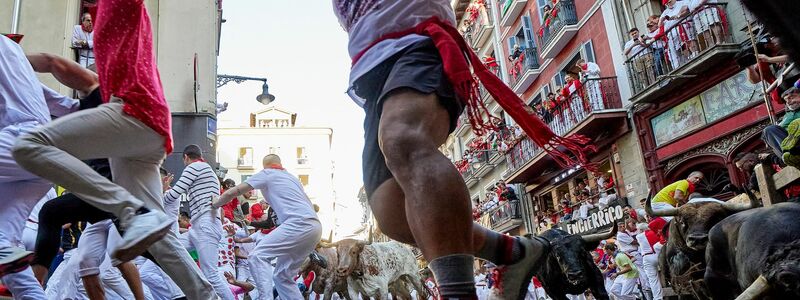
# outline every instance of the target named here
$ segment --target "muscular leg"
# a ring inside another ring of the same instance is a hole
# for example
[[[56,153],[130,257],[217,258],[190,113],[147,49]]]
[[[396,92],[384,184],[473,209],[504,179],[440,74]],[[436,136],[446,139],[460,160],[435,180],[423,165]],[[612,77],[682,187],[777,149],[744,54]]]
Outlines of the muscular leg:
[[[389,94],[384,100],[378,138],[380,147],[386,159],[387,166],[405,195],[405,209],[415,213],[406,216],[408,225],[416,243],[429,261],[445,255],[473,253],[469,196],[465,183],[452,164],[437,148],[447,139],[450,118],[446,109],[440,105],[438,97],[434,94],[424,94],[408,89],[400,89]],[[391,224],[403,222],[395,218],[385,221]],[[443,220],[447,220],[447,226],[441,226]],[[384,202],[376,199],[375,202]]]

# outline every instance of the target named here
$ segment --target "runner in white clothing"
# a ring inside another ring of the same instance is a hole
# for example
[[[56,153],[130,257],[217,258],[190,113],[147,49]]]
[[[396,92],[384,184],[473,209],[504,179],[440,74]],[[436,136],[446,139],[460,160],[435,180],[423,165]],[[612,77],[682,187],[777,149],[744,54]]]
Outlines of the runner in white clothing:
[[[183,159],[186,167],[183,171],[179,180],[172,188],[165,193],[164,200],[165,206],[170,206],[179,201],[181,195],[186,194],[188,198],[188,203],[192,226],[189,230],[189,238],[190,244],[197,252],[201,271],[213,287],[217,295],[224,300],[231,300],[235,299],[218,266],[219,259],[218,252],[218,244],[223,235],[222,223],[216,210],[211,208],[211,199],[218,197],[220,190],[220,185],[215,172],[210,165],[203,160],[201,147],[194,145],[189,145],[184,148]]]
[[[293,277],[297,274],[302,263],[314,249],[321,237],[321,225],[311,203],[297,178],[283,169],[280,159],[277,155],[270,154],[263,158],[263,170],[250,177],[247,181],[228,190],[213,203],[213,208],[218,208],[239,196],[255,188],[259,189],[276,213],[280,225],[258,242],[249,257],[250,264],[253,270],[264,270],[268,268],[269,260],[276,258],[276,264],[273,274],[274,285],[281,299],[302,299],[302,295],[294,283]],[[272,294],[272,290],[266,290],[268,280],[262,272],[253,272],[260,299],[268,299]]]

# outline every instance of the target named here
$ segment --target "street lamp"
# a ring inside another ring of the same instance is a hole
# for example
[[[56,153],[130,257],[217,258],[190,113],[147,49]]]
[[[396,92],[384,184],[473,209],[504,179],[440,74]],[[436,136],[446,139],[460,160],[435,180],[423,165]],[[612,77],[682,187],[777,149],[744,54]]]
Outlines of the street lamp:
[[[217,80],[216,84],[218,89],[219,88],[230,82],[240,83],[251,80],[254,81],[259,81],[263,82],[262,89],[262,93],[256,97],[257,101],[265,105],[269,104],[275,100],[275,96],[269,93],[269,88],[266,78],[249,77],[234,75],[217,74]]]

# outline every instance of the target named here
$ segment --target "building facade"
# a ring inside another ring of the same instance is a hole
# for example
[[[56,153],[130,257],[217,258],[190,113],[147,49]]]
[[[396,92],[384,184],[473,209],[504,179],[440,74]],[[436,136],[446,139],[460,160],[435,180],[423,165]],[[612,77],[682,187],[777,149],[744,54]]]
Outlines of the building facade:
[[[145,0],[153,27],[155,51],[166,98],[173,114],[173,133],[176,152],[168,156],[166,164],[170,171],[179,174],[183,167],[180,151],[188,144],[200,145],[208,161],[215,164],[216,132],[216,79],[220,29],[222,13],[220,0],[181,0],[169,1]],[[27,53],[44,52],[77,59],[77,52],[72,46],[73,29],[80,24],[81,14],[86,13],[95,14],[97,0],[49,0],[43,1],[21,0],[0,0],[0,33],[18,33],[24,35],[21,45]],[[61,85],[51,75],[40,75],[39,79],[46,85],[66,95],[73,95],[71,90]]]
[[[324,229],[323,236],[327,238],[335,228],[336,196],[333,185],[334,167],[331,146],[334,131],[330,128],[297,126],[297,114],[274,106],[268,106],[250,114],[250,123],[246,126],[232,126],[221,122],[217,137],[219,144],[217,155],[221,167],[227,171],[226,177],[234,180],[237,184],[243,182],[249,177],[263,169],[261,161],[267,154],[275,154],[281,157],[283,166],[291,173],[298,177],[311,201],[320,207],[319,215]],[[256,201],[264,197],[256,192],[251,200]]]

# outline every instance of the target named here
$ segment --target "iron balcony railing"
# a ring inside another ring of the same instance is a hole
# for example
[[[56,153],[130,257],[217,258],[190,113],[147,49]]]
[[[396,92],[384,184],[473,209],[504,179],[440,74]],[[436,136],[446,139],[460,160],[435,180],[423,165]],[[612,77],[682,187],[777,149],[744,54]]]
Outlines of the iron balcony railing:
[[[548,13],[546,12],[550,19],[543,24],[538,34],[539,40],[539,45],[545,50],[555,39],[565,26],[578,24],[578,18],[574,0],[559,0]]]
[[[500,206],[489,212],[489,216],[491,227],[495,228],[511,220],[516,219],[521,219],[522,215],[520,207],[520,200],[512,200],[510,201],[503,201]]]
[[[658,34],[651,38],[646,36],[638,38],[647,46],[634,53],[630,53],[626,65],[630,83],[635,94],[647,89],[665,76],[669,76],[675,70],[701,56],[705,52],[721,44],[732,44],[733,40],[726,13],[727,3],[709,3],[699,7],[687,15],[675,21],[665,21],[664,29],[662,34]]]
[[[589,79],[584,82],[580,89],[560,99],[552,102],[558,102],[542,111],[538,112],[541,119],[558,135],[564,136],[594,113],[612,109],[620,109],[622,104],[616,77],[605,77],[603,78]],[[523,137],[514,144],[506,154],[506,160],[508,168],[505,174],[509,175],[514,173],[543,151],[540,147],[533,143],[529,137]]]
[[[540,68],[540,66],[537,49],[536,47],[530,47],[523,50],[519,57],[513,60],[511,67],[509,71],[509,86],[514,87],[517,83],[525,74],[529,70],[534,70]]]

